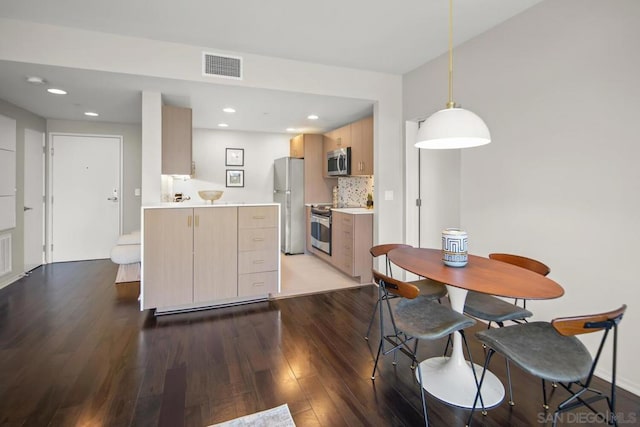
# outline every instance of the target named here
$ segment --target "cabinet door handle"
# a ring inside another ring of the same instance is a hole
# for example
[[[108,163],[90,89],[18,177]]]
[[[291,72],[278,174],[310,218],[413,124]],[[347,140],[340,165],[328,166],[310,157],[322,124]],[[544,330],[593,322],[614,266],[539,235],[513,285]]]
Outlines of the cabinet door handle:
[[[254,243],[255,242],[259,242],[264,241],[264,238],[253,238]]]
[[[256,282],[252,283],[252,286],[256,287],[260,286],[264,286],[265,283],[263,282]]]
[[[253,219],[265,219],[265,216],[264,215],[258,216],[259,215],[255,215],[254,214]]]
[[[188,228],[191,228],[192,222],[192,216],[188,216],[187,220],[187,224]]]
[[[263,264],[264,262],[264,260],[255,260],[254,259],[253,264]]]
[[[196,215],[195,218],[195,227],[199,227],[199,215]]]

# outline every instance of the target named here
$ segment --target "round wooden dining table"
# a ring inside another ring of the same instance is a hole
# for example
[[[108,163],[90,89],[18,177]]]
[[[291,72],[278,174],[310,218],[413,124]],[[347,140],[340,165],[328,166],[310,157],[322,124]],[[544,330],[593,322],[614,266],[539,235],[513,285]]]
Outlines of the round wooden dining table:
[[[498,296],[533,300],[558,298],[564,294],[563,288],[553,280],[531,271],[514,265],[480,256],[468,255],[468,265],[461,267],[450,267],[443,264],[442,251],[438,249],[416,248],[395,248],[388,253],[390,261],[402,268],[417,275],[441,282],[446,284],[452,309],[458,312],[463,313],[467,293],[469,290]],[[453,349],[450,357],[436,357],[425,360],[419,364],[422,374],[423,386],[427,392],[442,401],[459,407],[472,408],[477,389],[472,367],[476,371],[478,380],[482,372],[482,366],[468,362],[463,355],[461,334],[453,334]],[[484,406],[488,408],[498,405],[504,397],[504,387],[498,378],[487,370],[481,391]]]

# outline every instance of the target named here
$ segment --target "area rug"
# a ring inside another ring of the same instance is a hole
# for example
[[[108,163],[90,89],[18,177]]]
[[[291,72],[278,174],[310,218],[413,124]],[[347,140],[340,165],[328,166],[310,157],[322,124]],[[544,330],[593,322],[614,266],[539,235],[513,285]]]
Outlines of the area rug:
[[[296,427],[291,415],[287,404],[282,405],[277,407],[238,418],[210,426],[208,427]]]

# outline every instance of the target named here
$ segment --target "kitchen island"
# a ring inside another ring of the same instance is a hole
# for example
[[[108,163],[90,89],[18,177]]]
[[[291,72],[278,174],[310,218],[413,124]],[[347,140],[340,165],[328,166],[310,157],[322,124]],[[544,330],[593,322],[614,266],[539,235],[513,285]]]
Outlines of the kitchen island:
[[[267,299],[280,291],[279,230],[279,205],[274,203],[256,204],[209,204],[193,203],[165,203],[142,208],[142,239],[141,310],[155,309],[156,314],[161,314],[237,304]]]

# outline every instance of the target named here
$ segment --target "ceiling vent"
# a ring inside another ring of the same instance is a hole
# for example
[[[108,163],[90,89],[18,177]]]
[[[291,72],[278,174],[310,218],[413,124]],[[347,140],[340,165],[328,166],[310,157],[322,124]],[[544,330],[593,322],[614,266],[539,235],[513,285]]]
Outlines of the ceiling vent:
[[[242,57],[240,57],[203,52],[203,75],[242,80]]]

